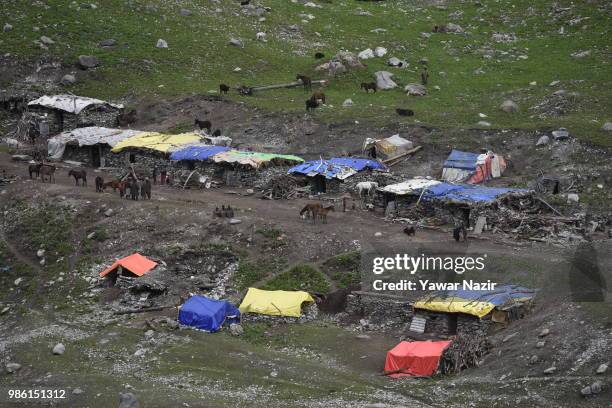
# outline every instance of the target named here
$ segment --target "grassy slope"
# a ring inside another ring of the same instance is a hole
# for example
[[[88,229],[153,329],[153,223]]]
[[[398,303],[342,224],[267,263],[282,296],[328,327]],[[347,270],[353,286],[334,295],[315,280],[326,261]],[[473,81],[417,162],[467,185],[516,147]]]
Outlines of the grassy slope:
[[[30,57],[49,54],[61,57],[66,64],[71,64],[79,54],[97,55],[103,63],[90,80],[80,84],[73,92],[97,97],[116,98],[131,95],[142,97],[170,96],[216,90],[219,83],[258,85],[288,82],[299,72],[312,73],[316,62],[312,56],[317,50],[329,56],[342,49],[358,51],[368,47],[383,46],[390,50],[386,57],[367,61],[368,68],[347,74],[334,80],[326,91],[331,105],[316,114],[326,120],[373,119],[379,121],[398,120],[393,110],[400,105],[417,111],[416,118],[401,119],[409,122],[418,121],[441,127],[474,127],[479,120],[478,113],[484,112],[494,127],[530,128],[567,127],[578,137],[606,145],[612,144],[609,136],[600,131],[601,124],[607,120],[612,102],[610,94],[609,33],[610,10],[605,1],[574,2],[571,13],[555,14],[551,7],[552,1],[509,0],[451,3],[445,9],[402,1],[370,2],[342,1],[320,2],[322,8],[311,8],[284,0],[269,0],[256,2],[272,8],[264,23],[242,13],[236,2],[112,0],[98,2],[98,9],[83,10],[68,1],[47,0],[48,7],[34,6],[20,0],[3,1],[4,17],[0,23],[8,22],[16,26],[12,32],[0,34],[2,51]],[[422,56],[430,59],[430,96],[422,98],[407,97],[399,89],[367,95],[359,91],[358,84],[382,68],[394,71],[398,83],[405,84],[418,81],[418,61]],[[529,108],[557,89],[546,86],[553,80],[561,80],[563,90],[580,92],[576,106],[567,116],[550,119],[531,118]],[[304,94],[299,89],[265,92],[248,99],[248,103],[272,110],[303,111]],[[448,21],[459,23],[470,35],[434,34],[428,39],[421,39],[418,34]],[[511,44],[496,44],[491,41],[491,33],[496,32],[515,32],[520,40]],[[504,114],[496,108],[506,97],[516,100],[522,109],[515,115]],[[385,61],[390,55],[405,59],[412,65],[408,69],[385,68]],[[474,51],[486,45],[510,53],[486,59]],[[57,42],[44,52],[31,41],[45,34]],[[107,38],[115,38],[121,45],[112,50],[101,49],[96,43]],[[280,27],[298,23],[302,27],[300,33],[282,34]],[[580,60],[569,57],[574,51],[593,50],[590,57]],[[243,38],[245,49],[228,45],[229,37]],[[257,31],[267,31],[269,42],[263,43],[254,40]],[[341,109],[342,100],[351,97],[356,104],[352,109]],[[157,38],[167,39],[170,49],[155,49]],[[461,18],[450,21],[447,15],[458,9],[464,12]],[[195,13],[188,17],[179,16],[179,8],[189,8]],[[588,19],[570,27],[569,20],[578,16]],[[355,16],[357,8],[369,11],[373,16]],[[316,17],[305,24],[299,13]],[[563,8],[573,4],[567,0],[557,1]],[[566,37],[557,33],[561,26],[565,26]],[[374,28],[385,28],[387,32],[373,33]],[[517,59],[517,55],[528,55],[528,60]],[[157,4],[155,9],[146,8],[145,4]],[[246,100],[233,93],[231,99]],[[40,32],[32,32],[32,26],[39,26]],[[485,74],[473,75],[481,67]],[[234,67],[241,67],[243,71],[233,72]],[[569,80],[585,80],[579,84]]]

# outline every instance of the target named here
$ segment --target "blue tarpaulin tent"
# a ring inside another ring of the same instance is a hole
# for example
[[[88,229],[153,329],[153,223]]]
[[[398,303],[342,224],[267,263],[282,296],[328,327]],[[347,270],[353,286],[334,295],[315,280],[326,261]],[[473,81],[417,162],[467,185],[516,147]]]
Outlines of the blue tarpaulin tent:
[[[448,168],[454,168],[474,171],[476,168],[479,155],[478,153],[465,152],[457,150],[452,150],[449,156],[444,162],[443,167]]]
[[[217,332],[225,322],[231,323],[239,321],[240,313],[239,309],[228,302],[209,298],[202,296],[194,295],[181,306],[178,317],[179,323],[210,332]]]
[[[457,185],[446,183],[441,183],[429,186],[423,195],[423,200],[450,200],[468,203],[479,202],[492,202],[502,195],[510,193],[526,193],[530,191],[525,189],[501,188],[488,187],[472,185]]]
[[[176,151],[171,154],[170,159],[178,161],[181,160],[185,160],[204,161],[217,154],[223,152],[230,150],[230,148],[225,146],[203,145],[192,145]]]
[[[360,158],[342,157],[344,158],[336,158],[315,160],[302,163],[289,169],[288,174],[301,174],[309,176],[322,175],[327,179],[336,178],[342,180],[358,172],[366,170],[376,170],[387,171],[387,168],[381,163],[375,160]]]

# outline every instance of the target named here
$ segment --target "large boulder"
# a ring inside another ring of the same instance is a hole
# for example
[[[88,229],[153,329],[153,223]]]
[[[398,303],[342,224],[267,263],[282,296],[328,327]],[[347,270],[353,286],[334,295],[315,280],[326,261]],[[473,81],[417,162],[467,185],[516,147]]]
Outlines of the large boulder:
[[[97,57],[93,56],[85,55],[80,55],[78,58],[77,64],[80,68],[85,70],[89,69],[94,68],[100,65],[100,62]]]
[[[380,90],[386,90],[396,88],[398,85],[392,80],[393,74],[387,71],[378,71],[374,73],[376,81],[377,89]]]
[[[453,33],[462,33],[465,31],[464,30],[460,25],[453,23],[448,23],[444,28],[446,32]]]
[[[383,47],[379,46],[380,47],[376,47],[374,51],[374,55],[377,57],[382,57],[387,54],[387,49]]]
[[[427,93],[426,87],[420,84],[412,83],[405,86],[404,90],[408,95],[415,96],[425,96]]]
[[[328,76],[334,76],[337,74],[345,73],[347,70],[345,66],[341,62],[332,60],[332,61],[327,62],[316,67],[314,71],[325,71]]]
[[[115,46],[117,45],[117,41],[115,39],[109,38],[111,39],[106,39],[99,42],[99,46],[102,47],[110,47]]]
[[[518,105],[514,102],[511,100],[506,100],[500,105],[500,109],[504,112],[509,113],[514,113],[518,111]]]
[[[359,59],[370,59],[375,57],[374,51],[370,48],[367,48],[359,53],[358,56]]]
[[[350,68],[363,68],[365,67],[361,62],[358,57],[358,56],[351,52],[347,51],[340,51],[331,59],[334,61],[339,61],[344,65]]]
[[[404,60],[400,60],[400,59],[396,57],[392,57],[387,61],[387,65],[394,67],[406,68],[410,64]]]
[[[168,44],[166,40],[162,39],[158,39],[157,43],[156,44],[156,48],[165,49],[169,48],[168,47]]]
[[[76,78],[74,75],[70,74],[66,74],[61,78],[60,83],[65,86],[69,86],[75,84],[76,82]]]
[[[119,396],[119,408],[139,408],[139,404],[134,394],[130,393],[120,393]]]

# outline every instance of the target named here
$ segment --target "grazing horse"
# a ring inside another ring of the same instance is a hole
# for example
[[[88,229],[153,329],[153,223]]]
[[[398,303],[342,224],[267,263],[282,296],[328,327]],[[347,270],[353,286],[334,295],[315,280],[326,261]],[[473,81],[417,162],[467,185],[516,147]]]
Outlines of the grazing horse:
[[[331,211],[335,211],[335,209],[334,205],[332,205],[328,207],[319,207],[315,208],[315,210],[313,214],[313,223],[316,223],[316,219],[317,217],[321,219],[323,223],[327,224],[327,214]]]
[[[319,105],[317,101],[316,100],[314,101],[311,99],[309,99],[305,101],[306,109],[307,113],[309,111],[314,111]]]
[[[113,189],[113,191],[115,191],[119,188],[122,183],[120,180],[115,180],[117,179],[107,182],[103,183],[102,189],[104,190],[108,187],[114,188]]]
[[[369,90],[373,90],[375,92],[377,91],[377,87],[376,82],[371,82],[369,83],[361,83],[360,88],[365,90],[367,94],[368,92],[369,94]]]
[[[312,101],[318,104],[320,100],[324,105],[326,102],[326,98],[325,93],[324,93],[320,91],[317,91],[313,93],[310,99]]]
[[[301,74],[297,74],[299,75],[296,75],[296,80],[298,80],[302,82],[304,89],[304,91],[308,90],[312,90],[312,81],[310,77]]]
[[[80,179],[82,179],[82,186],[87,186],[87,175],[85,170],[84,169],[80,169],[76,170],[72,169],[68,172],[68,176],[73,176],[75,180],[75,185],[79,186],[78,185],[79,178]]]
[[[41,181],[45,183],[45,176],[49,176],[49,181],[55,182],[55,177],[54,175],[56,168],[55,166],[47,164],[42,164],[40,168],[40,173]]]
[[[230,88],[228,85],[224,84],[220,84],[219,86],[220,94],[227,94],[229,92]]]
[[[36,164],[32,164],[28,167],[30,179],[32,179],[33,174],[36,174],[37,179],[40,175],[40,170],[43,164],[42,163],[38,163]]]
[[[309,218],[314,215],[315,211],[315,209],[319,208],[323,208],[321,203],[309,203],[300,211],[299,215],[304,218]]]
[[[141,184],[137,179],[132,179],[130,186],[131,199],[134,200],[138,200],[140,192]]]
[[[104,180],[101,176],[97,176],[95,179],[95,184],[96,192],[103,192],[104,186]]]

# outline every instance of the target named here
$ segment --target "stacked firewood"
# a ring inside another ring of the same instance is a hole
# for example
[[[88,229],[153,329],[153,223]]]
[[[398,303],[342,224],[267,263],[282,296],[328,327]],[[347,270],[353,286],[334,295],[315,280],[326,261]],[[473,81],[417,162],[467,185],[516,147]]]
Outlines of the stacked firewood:
[[[299,197],[306,191],[299,187],[296,179],[290,175],[282,174],[274,177],[263,187],[262,197],[266,199],[290,199]]]
[[[491,344],[485,335],[481,334],[459,334],[442,355],[439,368],[440,372],[444,374],[452,374],[457,373],[464,369],[472,367],[478,366],[483,356],[487,354],[491,348]]]

